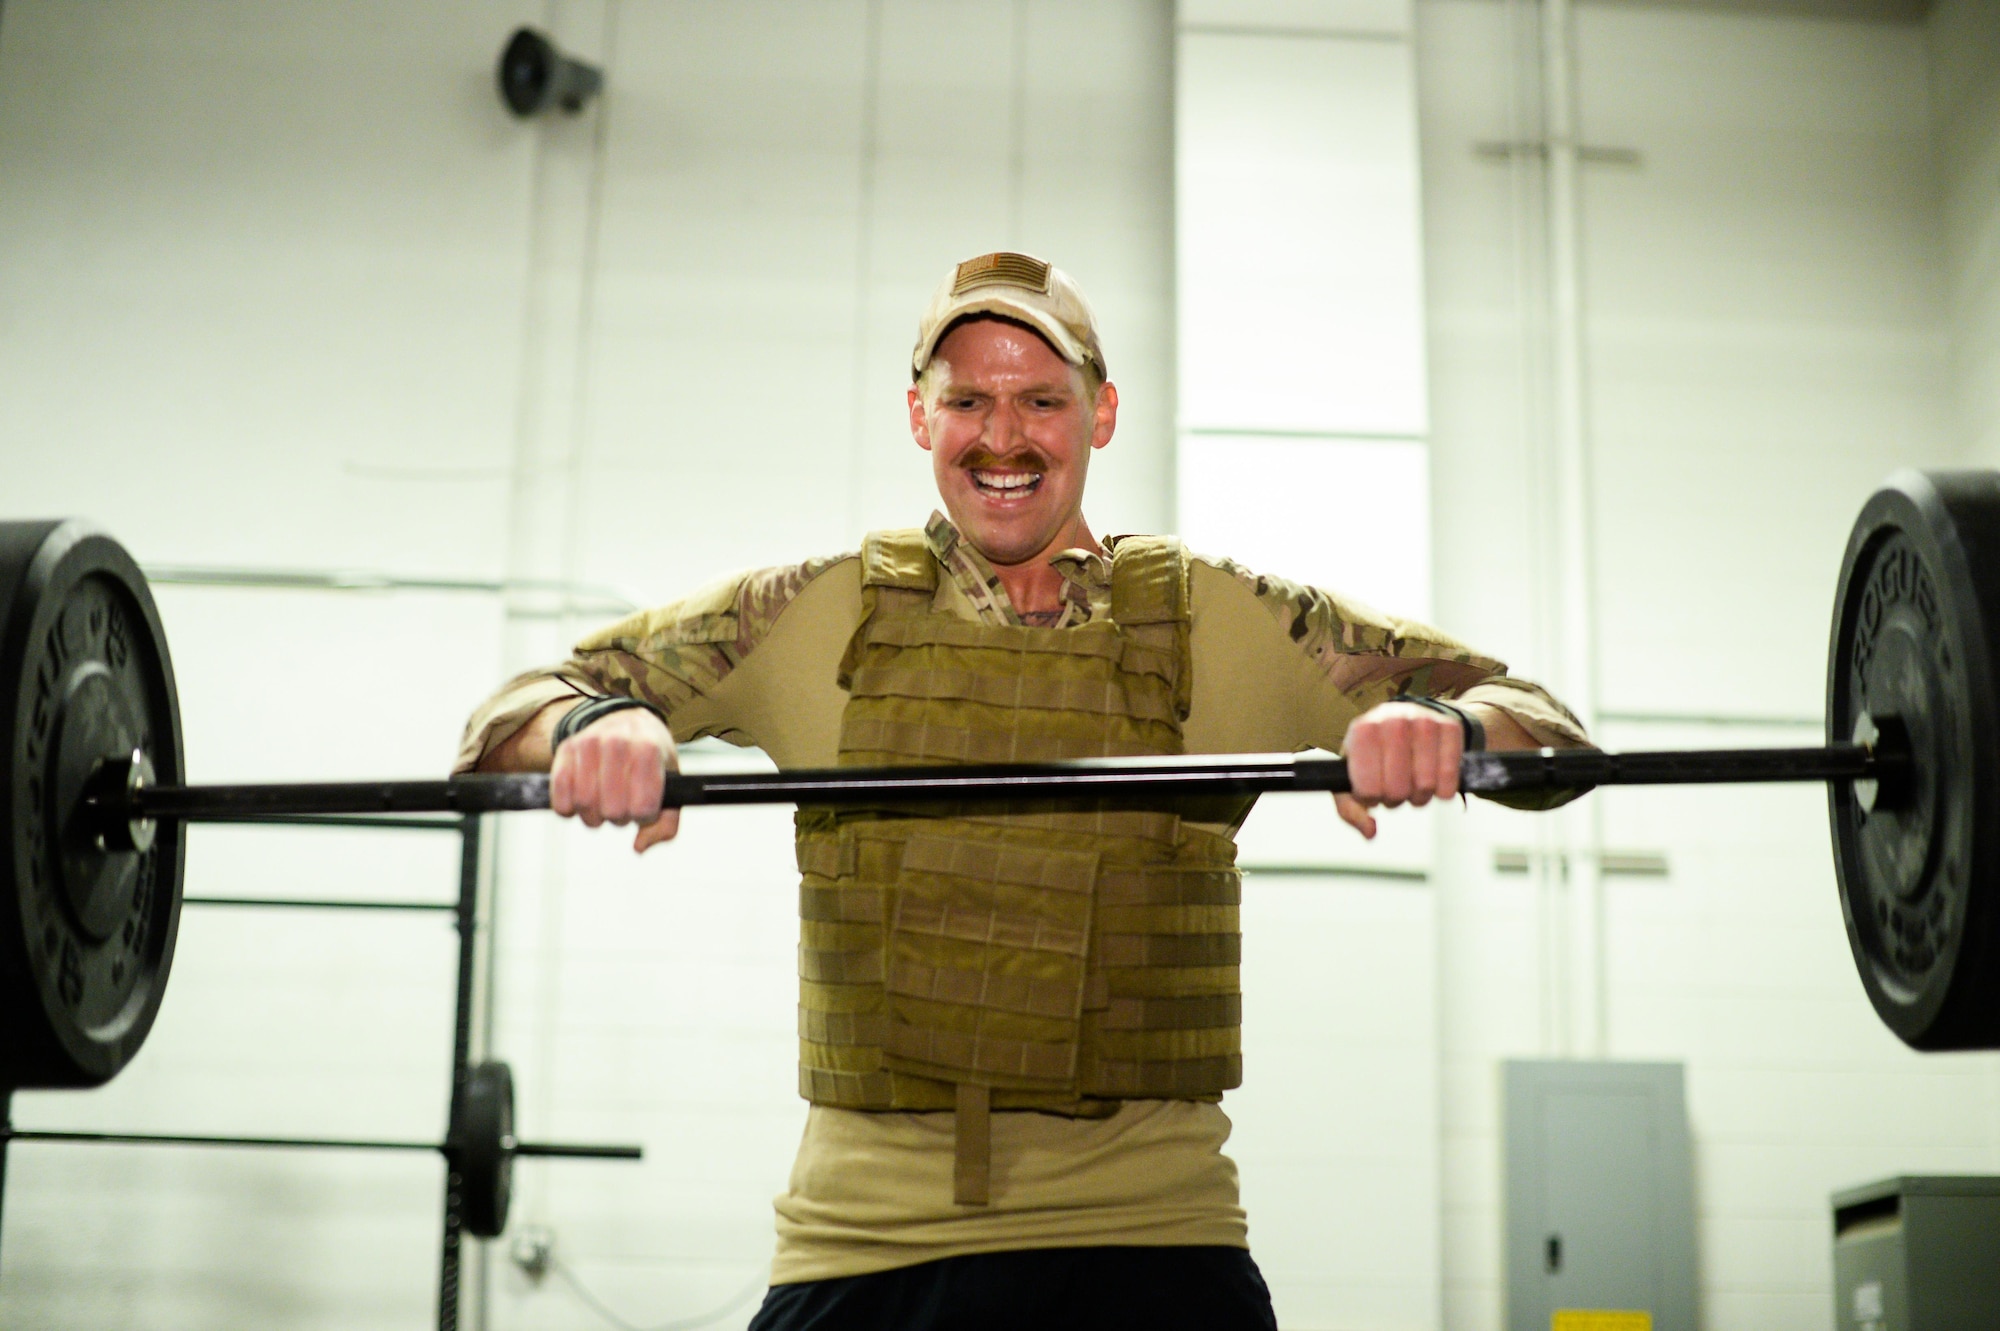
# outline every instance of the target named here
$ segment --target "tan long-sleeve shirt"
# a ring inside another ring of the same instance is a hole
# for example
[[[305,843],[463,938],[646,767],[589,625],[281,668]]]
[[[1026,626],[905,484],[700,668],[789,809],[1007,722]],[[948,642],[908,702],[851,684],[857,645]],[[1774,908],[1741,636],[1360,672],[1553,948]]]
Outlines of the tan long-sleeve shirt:
[[[1102,1121],[1029,1113],[998,1113],[993,1122],[991,1205],[971,1209],[952,1203],[953,1134],[950,1114],[873,1113],[813,1107],[788,1191],[779,1198],[774,1284],[846,1276],[973,1252],[1081,1245],[1247,1244],[1234,1165],[1222,1152],[1230,1124],[1219,1105],[1141,1100]],[[845,696],[836,679],[839,660],[862,616],[860,559],[850,554],[728,578],[672,605],[632,616],[584,640],[568,663],[514,679],[475,713],[466,730],[457,770],[469,770],[549,702],[578,695],[634,695],[662,709],[677,739],[711,736],[764,749],[780,768],[833,766]],[[1401,691],[1482,703],[1503,711],[1542,744],[1563,747],[1588,742],[1575,718],[1540,687],[1508,677],[1503,665],[1424,625],[1397,619],[1323,591],[1248,572],[1229,561],[1196,556],[1190,572],[1192,703],[1183,736],[1189,754],[1337,749],[1352,720]],[[942,568],[936,610],[987,623],[1020,623],[998,577],[943,516],[934,514],[925,535]],[[1094,552],[1070,551],[1054,561],[1065,582],[1060,628],[1109,613],[1109,560]],[[1544,795],[1509,802],[1551,804]]]

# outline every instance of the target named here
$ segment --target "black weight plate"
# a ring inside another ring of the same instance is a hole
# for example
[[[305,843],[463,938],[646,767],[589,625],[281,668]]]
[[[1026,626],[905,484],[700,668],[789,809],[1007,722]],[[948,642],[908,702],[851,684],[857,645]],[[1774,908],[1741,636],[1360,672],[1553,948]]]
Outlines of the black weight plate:
[[[464,1230],[479,1238],[495,1238],[505,1230],[511,1201],[511,1176],[515,1141],[513,1127],[513,1082],[508,1064],[493,1060],[472,1065],[460,1090],[453,1118],[451,1165],[456,1177]]]
[[[1864,738],[1870,723],[1905,736],[1912,763],[1906,782],[1883,784],[1878,798],[1844,780],[1828,785],[1836,871],[1848,936],[1864,988],[1881,1019],[1910,1046],[1925,1050],[2000,1048],[2000,723],[2000,636],[2000,473],[1901,471],[1867,502],[1851,534],[1838,585],[1829,660],[1828,741]]]
[[[78,522],[0,523],[0,752],[6,764],[8,807],[0,823],[0,1087],[88,1087],[110,1079],[138,1052],[158,1012],[173,956],[181,900],[182,844],[179,824],[163,825],[142,852],[108,849],[78,815],[81,789],[101,761],[122,759],[141,749],[161,782],[182,781],[182,739],[173,675],[159,616],[138,566],[116,542]]]

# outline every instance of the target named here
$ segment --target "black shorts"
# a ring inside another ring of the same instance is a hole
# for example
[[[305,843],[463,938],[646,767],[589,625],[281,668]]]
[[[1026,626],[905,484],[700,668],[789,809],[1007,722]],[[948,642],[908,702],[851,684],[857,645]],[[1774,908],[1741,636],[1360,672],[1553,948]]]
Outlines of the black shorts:
[[[1247,1250],[1221,1246],[1141,1247],[1122,1246],[1037,1249],[955,1257],[867,1275],[774,1286],[749,1326],[750,1331],[1019,1331],[1074,1327],[1105,1331],[1128,1327],[1164,1331],[1277,1331],[1270,1294]]]

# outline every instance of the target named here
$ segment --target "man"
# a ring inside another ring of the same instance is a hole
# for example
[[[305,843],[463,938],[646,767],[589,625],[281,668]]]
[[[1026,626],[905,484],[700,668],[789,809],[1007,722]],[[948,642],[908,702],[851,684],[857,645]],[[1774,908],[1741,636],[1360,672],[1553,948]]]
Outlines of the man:
[[[1576,720],[1544,692],[1440,633],[1147,536],[1097,540],[1081,509],[1090,455],[1112,441],[1119,407],[1087,303],[1068,276],[1031,256],[998,252],[964,262],[949,273],[920,322],[908,400],[912,437],[929,456],[945,510],[922,530],[871,534],[860,553],[748,574],[594,634],[566,665],[516,679],[471,719],[459,770],[552,770],[551,805],[590,824],[635,824],[639,852],[676,834],[679,811],[659,808],[676,738],[709,735],[763,747],[780,767],[1047,760],[1084,756],[1343,749],[1353,779],[1339,816],[1372,837],[1371,807],[1453,798],[1463,749],[1585,744]],[[1237,900],[1232,837],[1249,806],[1212,801],[1153,809],[1087,807],[801,810],[801,1091],[814,1105],[779,1217],[773,1287],[754,1328],[1099,1325],[1273,1327],[1269,1297],[1250,1257],[1220,1095],[1240,1082]]]

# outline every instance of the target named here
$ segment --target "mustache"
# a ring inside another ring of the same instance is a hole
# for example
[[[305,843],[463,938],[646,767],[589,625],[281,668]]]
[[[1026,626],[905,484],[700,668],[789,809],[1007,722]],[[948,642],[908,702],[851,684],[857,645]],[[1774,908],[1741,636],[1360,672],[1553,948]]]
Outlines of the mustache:
[[[981,445],[960,459],[957,465],[960,469],[973,470],[1007,467],[1044,473],[1051,469],[1050,459],[1032,444],[1004,455],[997,454]]]

